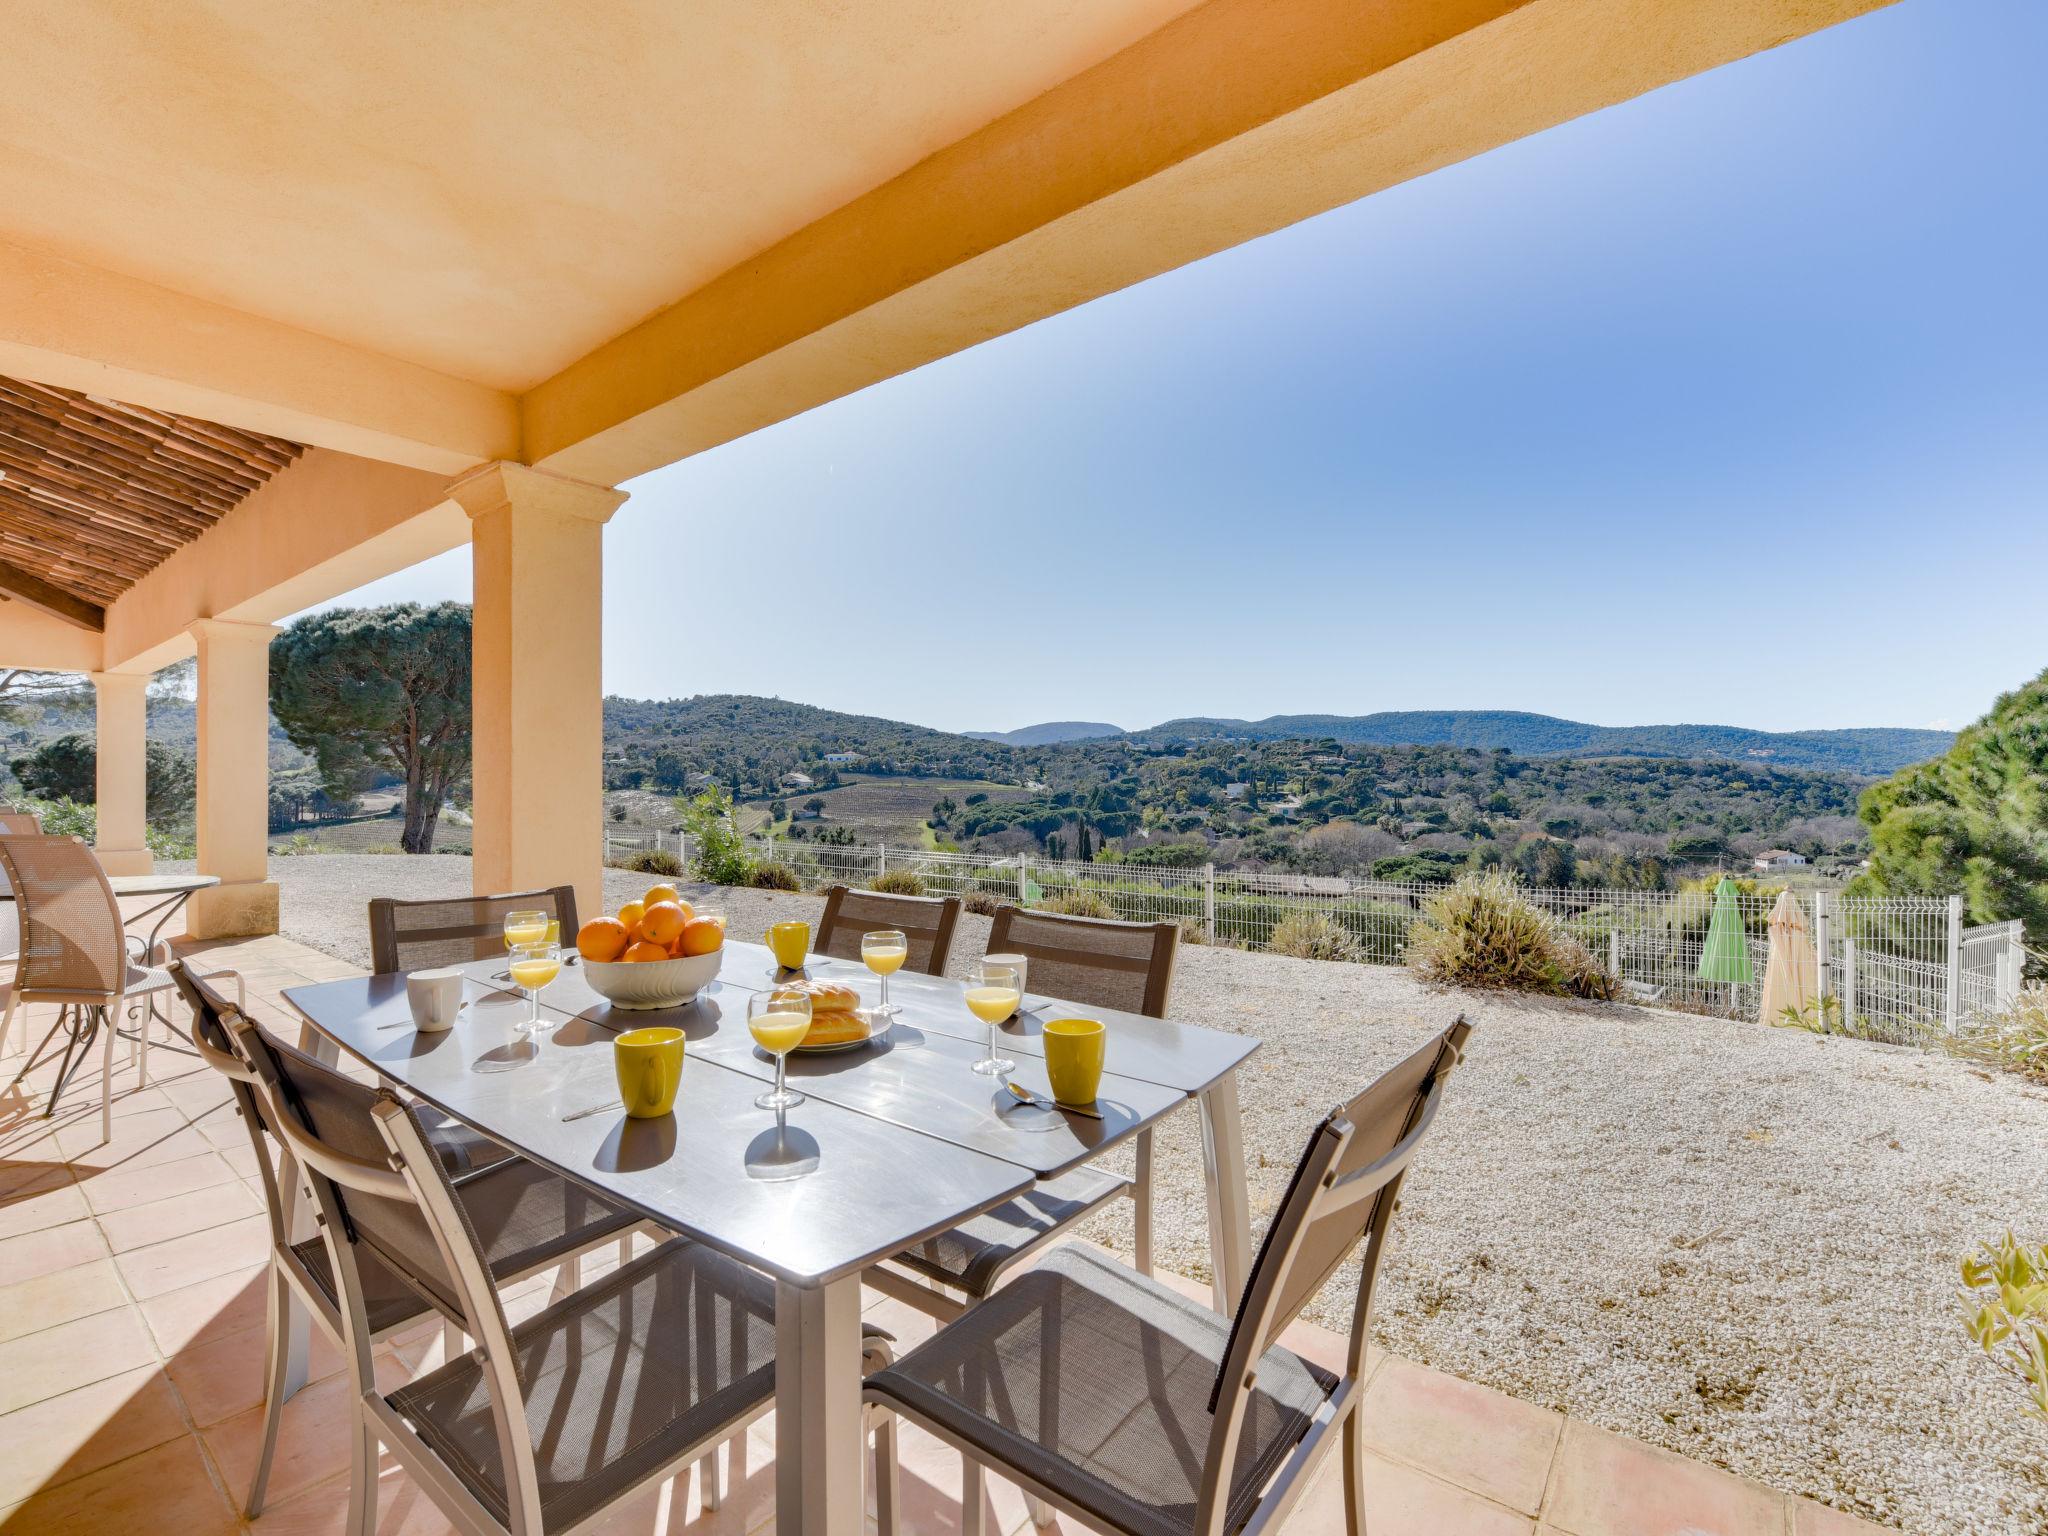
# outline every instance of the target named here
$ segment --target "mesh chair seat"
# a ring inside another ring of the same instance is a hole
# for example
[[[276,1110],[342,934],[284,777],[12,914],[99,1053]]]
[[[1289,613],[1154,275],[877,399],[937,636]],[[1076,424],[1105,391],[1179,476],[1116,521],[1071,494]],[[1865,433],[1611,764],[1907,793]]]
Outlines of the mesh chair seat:
[[[1209,1394],[1224,1357],[1230,1320],[1092,1251],[1067,1246],[1001,1289],[898,1362],[867,1378],[867,1393],[952,1434],[994,1465],[1014,1467],[1071,1501],[1094,1521],[1131,1536],[1182,1536],[1193,1528],[1211,1425]],[[1238,1530],[1251,1513],[1261,1489],[1305,1432],[1337,1378],[1277,1346],[1262,1358],[1233,1474],[1226,1529]]]
[[[990,1210],[894,1256],[894,1262],[979,1299],[989,1294],[1000,1274],[1027,1251],[1063,1227],[1078,1220],[1133,1187],[1129,1179],[1088,1165],[1043,1182]]]
[[[450,1175],[457,1177],[508,1161],[517,1156],[513,1151],[462,1121],[423,1103],[415,1106],[415,1112],[428,1138]]]
[[[766,1277],[702,1245],[674,1238],[511,1330],[517,1372],[525,1392],[524,1427],[533,1445],[545,1527],[559,1531],[585,1518],[773,1396],[776,1335],[774,1286]],[[388,1395],[387,1400],[496,1519],[508,1521],[509,1509],[491,1398],[481,1364],[473,1352]]]
[[[373,1255],[364,1250],[356,1256],[364,1291],[365,1310],[371,1332],[380,1336],[414,1318],[423,1317],[429,1310],[416,1292]],[[307,1274],[338,1313],[341,1303],[326,1239],[317,1236],[291,1246]]]

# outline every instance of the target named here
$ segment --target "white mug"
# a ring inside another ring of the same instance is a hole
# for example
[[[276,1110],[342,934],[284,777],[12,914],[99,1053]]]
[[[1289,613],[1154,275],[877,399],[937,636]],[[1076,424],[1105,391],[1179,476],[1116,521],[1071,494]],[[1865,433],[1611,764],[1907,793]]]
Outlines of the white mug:
[[[453,1026],[463,999],[463,973],[455,968],[412,972],[406,978],[407,999],[413,1021],[418,1030],[429,1032],[443,1031]]]

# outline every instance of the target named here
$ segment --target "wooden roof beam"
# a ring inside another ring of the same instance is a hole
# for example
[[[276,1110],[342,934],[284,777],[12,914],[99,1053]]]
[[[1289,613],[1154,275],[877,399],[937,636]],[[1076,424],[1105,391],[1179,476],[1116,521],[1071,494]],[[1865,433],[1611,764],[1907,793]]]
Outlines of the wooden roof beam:
[[[17,600],[76,627],[96,633],[104,633],[105,610],[12,564],[0,562],[0,595]]]

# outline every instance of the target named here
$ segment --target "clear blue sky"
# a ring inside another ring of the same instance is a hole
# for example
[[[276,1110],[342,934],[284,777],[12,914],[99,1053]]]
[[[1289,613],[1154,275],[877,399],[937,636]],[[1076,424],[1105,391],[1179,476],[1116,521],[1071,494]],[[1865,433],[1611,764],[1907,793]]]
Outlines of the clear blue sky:
[[[755,692],[956,729],[1083,717],[1138,727],[1179,715],[1445,707],[1526,709],[1607,723],[1710,721],[1770,728],[1965,722],[2048,661],[2043,582],[2048,552],[2048,8],[2034,0],[1907,0],[1891,9],[1534,137],[1140,285],[641,479],[608,533],[605,687],[629,695]],[[357,593],[360,602],[469,595],[468,557],[462,551]]]

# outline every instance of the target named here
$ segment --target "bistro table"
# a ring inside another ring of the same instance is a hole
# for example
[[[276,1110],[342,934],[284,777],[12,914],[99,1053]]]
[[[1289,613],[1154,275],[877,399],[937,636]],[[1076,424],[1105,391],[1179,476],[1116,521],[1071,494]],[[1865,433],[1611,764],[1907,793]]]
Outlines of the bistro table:
[[[307,1023],[302,1045],[340,1047],[404,1089],[561,1174],[585,1184],[667,1228],[730,1254],[772,1276],[777,1293],[777,1531],[855,1536],[863,1529],[859,1341],[863,1270],[1121,1143],[1193,1099],[1201,1103],[1218,1295],[1233,1304],[1246,1276],[1248,1207],[1232,1074],[1259,1043],[1255,1039],[1092,1008],[1110,1029],[1099,1121],[1016,1104],[991,1080],[971,1072],[984,1032],[963,1006],[959,983],[898,973],[891,994],[902,1010],[887,1037],[862,1050],[790,1058],[789,1080],[807,1099],[780,1118],[751,1104],[774,1067],[745,1031],[745,994],[771,985],[773,959],[765,947],[728,940],[719,980],[682,1009],[618,1011],[596,995],[573,963],[541,995],[541,1007],[560,1022],[528,1043],[517,1034],[526,1000],[490,979],[503,960],[473,962],[456,1026],[440,1034],[412,1030],[402,974],[369,976],[286,989],[284,995]],[[618,1107],[610,1040],[621,1028],[673,1024],[689,1037],[676,1111],[658,1120],[630,1121]],[[1037,1010],[1002,1028],[1021,1083],[1046,1090]],[[820,960],[813,974],[850,975],[862,969]]]

